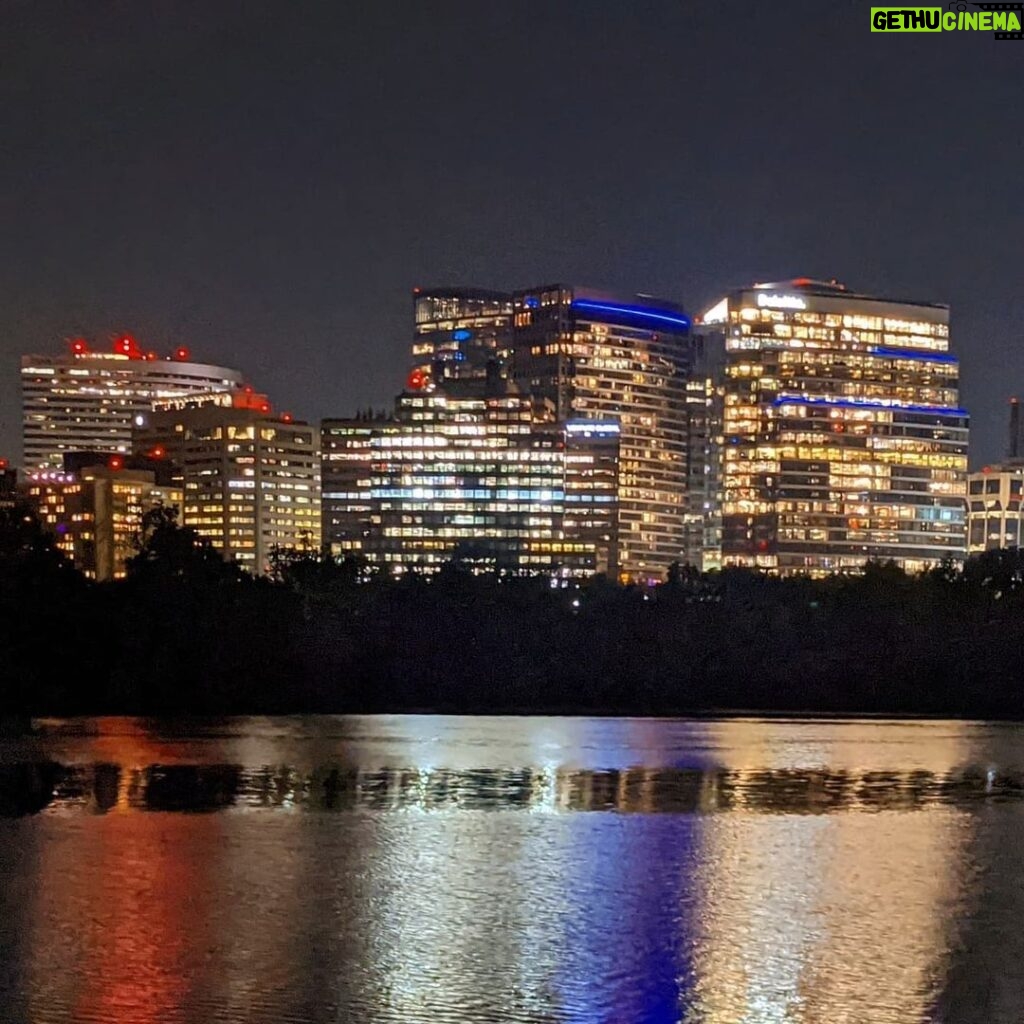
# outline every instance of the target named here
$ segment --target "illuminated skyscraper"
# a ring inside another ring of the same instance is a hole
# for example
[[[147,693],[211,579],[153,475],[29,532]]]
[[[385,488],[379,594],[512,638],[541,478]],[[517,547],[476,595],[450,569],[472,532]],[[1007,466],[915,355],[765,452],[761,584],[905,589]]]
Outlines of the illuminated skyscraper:
[[[409,388],[398,397],[393,418],[370,420],[325,420],[322,425],[323,479],[323,537],[334,555],[359,555],[388,568],[420,567],[429,571],[454,558],[476,567],[515,572],[551,571],[572,576],[606,570],[614,563],[618,425],[614,422],[554,423],[550,410],[504,381],[434,384],[417,370],[410,375]]]
[[[25,356],[21,359],[24,465],[27,469],[62,470],[64,452],[85,451],[129,453],[133,423],[137,416],[151,411],[153,400],[238,387],[243,377],[237,370],[193,361],[188,349],[179,348],[168,358],[142,350],[134,339],[125,335],[116,341],[111,352],[96,352],[83,338],[72,341],[67,355]]]
[[[640,295],[627,299],[567,285],[549,285],[514,293],[514,378],[523,389],[552,400],[558,419],[614,420],[620,424],[618,526],[617,530],[619,570],[626,579],[662,581],[671,563],[686,560],[686,503],[688,464],[687,383],[693,360],[688,318],[677,304]]]
[[[563,531],[565,536],[581,542],[594,552],[594,571],[614,576],[619,564],[618,547],[618,506],[620,443],[621,431],[617,421],[573,420],[560,425],[560,433],[564,438],[565,478]]]
[[[703,571],[721,569],[721,463],[725,362],[724,335],[716,328],[706,328],[695,327],[693,339],[694,363],[687,382],[687,478],[685,522],[686,526],[686,563]]]
[[[418,370],[433,377],[438,384],[446,380],[486,379],[489,365],[496,365],[502,375],[506,374],[511,353],[512,298],[509,294],[484,289],[436,287],[415,289],[414,294],[414,337],[410,370]]]
[[[268,571],[274,547],[317,551],[320,544],[320,468],[316,429],[285,414],[275,415],[266,397],[248,388],[160,401],[152,413],[142,415],[133,437],[137,450],[154,458],[166,458],[176,467],[183,494],[181,524],[193,528],[225,556],[257,575]]]
[[[723,440],[723,564],[816,575],[859,568],[869,559],[893,560],[908,571],[920,571],[948,557],[964,557],[968,413],[958,405],[958,360],[949,350],[949,309],[943,305],[883,299],[849,292],[843,285],[799,279],[779,284],[757,285],[731,293],[702,316],[704,326],[720,325],[725,334],[726,358]]]

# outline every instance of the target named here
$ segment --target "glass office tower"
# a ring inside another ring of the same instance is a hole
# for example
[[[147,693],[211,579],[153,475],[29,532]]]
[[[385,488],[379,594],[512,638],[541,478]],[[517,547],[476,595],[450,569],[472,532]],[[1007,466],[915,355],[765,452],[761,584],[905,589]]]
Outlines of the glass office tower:
[[[432,287],[414,289],[414,334],[410,371],[417,371],[439,383],[449,380],[481,380],[487,377],[489,366],[497,368],[500,375],[506,375],[511,354],[512,299],[507,293],[475,288]]]
[[[513,376],[523,389],[553,401],[559,419],[614,420],[620,424],[618,522],[617,534],[620,577],[628,581],[662,581],[671,563],[686,560],[686,503],[688,464],[688,436],[687,383],[692,361],[689,319],[677,304],[644,296],[625,298],[575,286],[553,284],[513,293]]]
[[[822,574],[861,568],[867,559],[892,560],[911,573],[964,556],[968,415],[958,401],[958,359],[949,351],[949,309],[943,305],[887,299],[852,293],[841,284],[800,279],[782,283],[757,285],[731,293],[703,316],[704,329],[718,325],[725,335],[726,352],[722,468],[722,564],[755,567],[783,574]]]
[[[449,383],[443,387],[426,382],[414,371],[390,418],[327,420],[322,423],[323,536],[333,555],[359,555],[391,572],[416,567],[431,572],[452,559],[474,568],[516,573],[541,572],[575,576],[608,570],[614,563],[614,531],[619,427],[614,423],[556,424],[547,408],[503,381]]]

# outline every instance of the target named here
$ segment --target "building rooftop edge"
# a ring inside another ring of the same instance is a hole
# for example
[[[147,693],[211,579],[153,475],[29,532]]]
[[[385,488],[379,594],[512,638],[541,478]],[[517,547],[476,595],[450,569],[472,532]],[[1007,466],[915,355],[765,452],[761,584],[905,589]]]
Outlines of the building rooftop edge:
[[[948,311],[950,307],[948,303],[939,302],[854,291],[836,281],[823,281],[806,278],[770,282],[759,282],[734,287],[718,293],[723,299],[746,292],[772,290],[776,291],[785,290],[795,291],[803,295],[827,298],[845,298],[917,306]]]

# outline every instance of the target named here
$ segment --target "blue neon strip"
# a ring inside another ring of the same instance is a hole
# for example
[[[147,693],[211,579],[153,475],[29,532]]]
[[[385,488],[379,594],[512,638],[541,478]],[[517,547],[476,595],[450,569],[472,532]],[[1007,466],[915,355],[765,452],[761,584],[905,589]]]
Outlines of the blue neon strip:
[[[930,353],[926,351],[901,349],[882,346],[874,346],[869,348],[870,353],[888,357],[953,364],[957,363],[957,356],[941,353]]]
[[[867,408],[893,412],[914,413],[965,418],[969,415],[966,409],[907,404],[897,405],[863,399],[844,399],[825,397],[780,396],[773,400],[773,406],[788,404],[821,405],[850,408]]]
[[[594,311],[615,314],[638,320],[647,320],[656,321],[685,329],[690,328],[690,318],[677,314],[672,314],[658,310],[614,303],[602,303],[585,300],[574,300],[570,307],[581,312]]]

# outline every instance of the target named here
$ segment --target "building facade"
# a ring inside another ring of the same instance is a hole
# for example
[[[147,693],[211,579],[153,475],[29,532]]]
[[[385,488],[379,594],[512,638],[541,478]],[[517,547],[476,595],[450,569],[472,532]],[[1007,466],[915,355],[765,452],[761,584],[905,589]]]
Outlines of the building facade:
[[[1024,507],[1021,502],[1024,491],[1024,464],[1017,463],[985,467],[982,471],[970,474],[968,481],[968,554],[972,555],[999,548],[1021,547],[1024,536]]]
[[[415,289],[413,295],[414,317],[414,334],[410,372],[418,372],[440,384],[449,380],[485,380],[490,369],[496,366],[502,375],[507,374],[511,356],[512,296],[502,292],[473,288],[431,287]]]
[[[0,509],[7,509],[15,507],[17,500],[17,488],[18,482],[17,471],[10,467],[7,459],[0,459]]]
[[[180,507],[182,498],[180,489],[172,484],[158,482],[156,473],[143,469],[126,467],[124,457],[114,456],[103,462],[89,464],[88,459],[79,459],[80,466],[59,471],[45,470],[30,473],[26,483],[26,495],[37,510],[43,526],[55,536],[58,548],[89,578],[105,581],[123,578],[126,573],[126,560],[135,554],[144,514],[157,506]]]
[[[837,283],[799,279],[778,284],[757,285],[731,293],[702,316],[703,325],[723,330],[726,352],[722,458],[722,564],[755,567],[783,574],[822,574],[860,569],[867,559],[892,560],[912,573],[965,554],[968,415],[958,402],[958,361],[949,349],[949,309],[942,305],[891,300],[852,293]]]
[[[91,451],[126,454],[130,452],[132,429],[137,417],[151,411],[153,401],[239,387],[243,378],[237,370],[194,361],[187,349],[179,348],[167,358],[142,349],[134,339],[125,335],[115,341],[110,351],[100,351],[83,339],[74,339],[65,355],[23,356],[20,364],[23,413],[23,465],[30,470],[62,470],[64,453],[74,451]]]
[[[686,564],[705,572],[721,569],[722,442],[725,366],[725,336],[718,328],[697,325],[693,339],[693,365],[687,385],[687,479],[685,523],[686,529]]]
[[[1007,457],[1009,461],[1014,462],[1024,459],[1024,422],[1021,417],[1019,398],[1013,396],[1010,400],[1009,411],[1009,433],[1007,451]]]
[[[522,389],[552,401],[557,419],[615,421],[620,425],[618,514],[617,535],[620,578],[627,581],[661,581],[672,563],[686,560],[686,501],[688,469],[688,436],[687,385],[693,361],[689,319],[677,304],[644,296],[628,299],[574,286],[553,284],[513,293],[513,377]]]
[[[560,441],[564,442],[564,509],[563,530],[565,537],[582,543],[594,553],[593,571],[614,577],[619,565],[618,507],[621,430],[618,421],[582,420],[569,420],[558,427]]]
[[[274,548],[317,551],[320,546],[320,473],[318,437],[314,426],[293,420],[289,414],[275,415],[266,397],[246,388],[157,402],[153,411],[142,415],[133,442],[138,452],[170,460],[183,490],[181,524],[195,529],[228,559],[234,559],[250,573],[268,573]]]
[[[437,385],[424,381],[414,370],[406,391],[396,400],[394,416],[388,419],[325,420],[322,426],[323,480],[323,536],[335,556],[357,555],[392,572],[415,567],[431,572],[453,559],[471,567],[515,573],[548,571],[567,576],[607,571],[614,562],[618,427],[616,423],[557,424],[549,406],[539,408],[536,400],[503,382]]]

